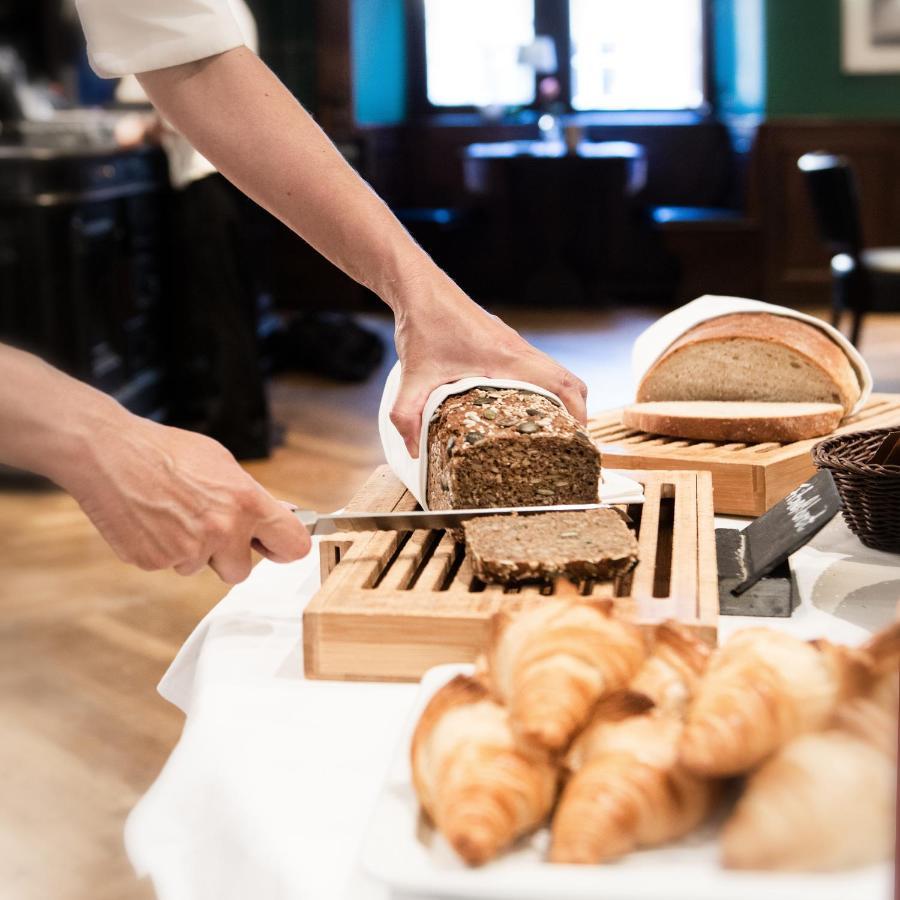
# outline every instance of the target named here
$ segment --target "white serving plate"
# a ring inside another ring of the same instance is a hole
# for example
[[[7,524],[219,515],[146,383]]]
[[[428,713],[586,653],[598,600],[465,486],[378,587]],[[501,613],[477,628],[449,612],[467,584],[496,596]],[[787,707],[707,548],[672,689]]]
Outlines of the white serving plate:
[[[585,867],[548,864],[543,858],[549,835],[545,828],[495,861],[479,869],[469,869],[422,818],[410,779],[409,746],[418,717],[432,695],[457,674],[471,674],[472,665],[444,665],[429,670],[422,678],[420,689],[363,843],[362,866],[369,875],[396,891],[437,897],[476,898],[480,900],[800,900],[809,896],[821,900],[887,900],[892,888],[892,869],[888,864],[823,875],[731,872],[719,868],[714,828],[706,828],[669,847],[635,852],[617,863]]]

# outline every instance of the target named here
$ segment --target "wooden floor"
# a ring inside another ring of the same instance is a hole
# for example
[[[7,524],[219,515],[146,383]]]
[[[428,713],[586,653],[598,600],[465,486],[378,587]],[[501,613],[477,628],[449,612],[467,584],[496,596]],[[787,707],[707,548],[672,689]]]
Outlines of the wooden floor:
[[[155,777],[178,738],[183,717],[155,694],[155,685],[193,626],[224,592],[211,572],[187,580],[168,573],[146,574],[119,564],[70,500],[62,494],[7,491],[0,494],[0,895],[5,900],[128,900],[151,897],[153,890],[135,880],[122,848],[122,826],[127,813]],[[375,419],[383,374],[362,386],[340,386],[310,377],[282,378],[272,388],[277,419],[288,427],[285,445],[268,461],[247,466],[272,493],[307,507],[331,509],[345,502],[381,458]],[[509,313],[507,320],[585,379],[591,390],[591,408],[598,410],[627,400],[629,389],[628,360],[631,341],[653,316],[649,313]],[[872,317],[863,344],[881,390],[900,391],[900,316]],[[375,325],[389,337],[389,324],[379,320]]]

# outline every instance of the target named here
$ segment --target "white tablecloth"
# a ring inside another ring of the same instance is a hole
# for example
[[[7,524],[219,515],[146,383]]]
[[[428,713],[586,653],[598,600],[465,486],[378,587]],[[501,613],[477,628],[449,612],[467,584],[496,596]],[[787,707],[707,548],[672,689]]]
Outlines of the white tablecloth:
[[[301,612],[318,584],[318,560],[315,551],[308,559],[284,567],[263,561],[245,583],[233,589],[196,628],[159,686],[162,695],[186,712],[185,731],[160,776],[129,817],[125,835],[128,853],[138,873],[151,876],[160,900],[298,900],[393,900],[392,894],[357,871],[357,858],[361,841],[403,723],[417,691],[417,685],[306,681],[302,673]],[[837,518],[792,559],[803,603],[790,619],[721,618],[720,633],[723,638],[736,628],[764,623],[807,637],[826,636],[853,644],[892,618],[900,592],[898,557],[865,549]],[[720,524],[739,526],[739,520],[720,520]]]

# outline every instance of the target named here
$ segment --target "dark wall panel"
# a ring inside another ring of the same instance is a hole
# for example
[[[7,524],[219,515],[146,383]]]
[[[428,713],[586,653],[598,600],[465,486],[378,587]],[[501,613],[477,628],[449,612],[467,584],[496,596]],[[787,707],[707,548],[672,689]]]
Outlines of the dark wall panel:
[[[314,110],[316,103],[316,0],[248,0],[248,4],[256,17],[259,29],[260,55],[299,100],[309,109]]]
[[[805,184],[795,163],[802,154],[814,150],[825,150],[846,155],[855,167],[858,179],[864,242],[869,246],[900,244],[900,123],[849,121],[805,118],[779,120],[766,123],[760,130],[756,156],[757,200],[764,237],[766,299],[776,302],[827,303],[830,295],[830,278],[827,253],[818,236]]]

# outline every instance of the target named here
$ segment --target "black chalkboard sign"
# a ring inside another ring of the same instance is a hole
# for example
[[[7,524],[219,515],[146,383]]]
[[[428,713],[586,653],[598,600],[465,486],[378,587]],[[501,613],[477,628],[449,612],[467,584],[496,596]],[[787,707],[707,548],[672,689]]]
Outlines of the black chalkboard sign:
[[[839,511],[841,504],[831,473],[825,469],[803,484],[744,529],[716,529],[719,576],[720,613],[738,615],[789,616],[797,601],[796,589],[786,560],[816,535]]]

